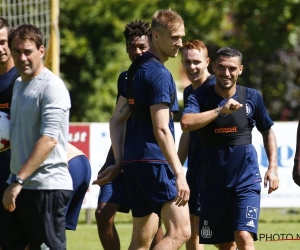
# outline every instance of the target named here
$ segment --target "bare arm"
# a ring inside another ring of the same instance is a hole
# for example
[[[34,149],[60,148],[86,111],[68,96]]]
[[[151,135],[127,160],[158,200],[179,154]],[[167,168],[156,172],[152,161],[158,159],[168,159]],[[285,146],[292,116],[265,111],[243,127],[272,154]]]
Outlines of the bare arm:
[[[189,132],[182,132],[179,143],[179,145],[177,153],[180,161],[182,165],[184,164],[188,156],[189,145],[190,137]]]
[[[114,162],[114,156],[112,147],[110,147],[110,148],[107,155],[105,162],[101,168],[98,173],[99,174],[105,170],[106,168],[110,166],[109,163],[110,165],[113,160]]]
[[[130,112],[128,103],[126,98],[121,96],[120,96],[118,100],[117,105],[112,117],[111,117],[109,125],[110,127],[110,135],[112,143],[113,152],[115,157],[115,164],[117,165],[121,165],[123,160],[124,148],[125,137],[126,131],[126,123],[130,115]]]
[[[297,133],[296,146],[296,150],[294,159],[293,174],[293,179],[295,183],[299,186],[300,186],[300,121],[298,122]]]
[[[204,127],[208,124],[210,123],[217,118],[219,114],[231,114],[242,107],[243,105],[231,98],[230,98],[224,106],[216,108],[212,110],[207,111],[198,113],[188,113],[183,115],[181,119],[181,127],[183,131],[191,131],[199,129]]]
[[[169,107],[165,104],[158,104],[150,107],[151,116],[153,127],[153,132],[160,148],[162,152],[172,169],[175,175],[176,180],[177,192],[177,196],[175,200],[178,206],[184,206],[187,202],[189,198],[189,192],[190,194],[189,188],[187,184],[183,169],[177,154],[173,137],[169,128]]]
[[[37,142],[31,154],[27,160],[18,172],[17,174],[21,180],[25,180],[35,172],[48,156],[53,149],[57,145],[57,140],[49,136],[43,135]],[[11,184],[6,190],[3,196],[3,204],[4,208],[11,212],[15,210],[16,206],[15,201],[22,188],[22,186],[18,184]]]
[[[265,174],[264,181],[264,185],[265,189],[267,186],[268,181],[269,183],[269,187],[268,192],[269,194],[277,189],[279,186],[278,166],[277,161],[277,144],[275,135],[271,127],[269,130],[263,132],[262,134],[264,145],[264,146],[267,156],[269,164],[268,169]]]
[[[67,150],[67,159],[68,161],[75,157],[79,155],[84,155],[84,153],[79,149],[70,143],[68,143]]]
[[[126,97],[120,96],[117,103],[115,110],[109,124],[110,128],[110,134],[112,145],[113,151],[115,158],[115,165],[109,166],[104,170],[99,172],[97,180],[93,181],[93,184],[102,185],[106,184],[114,178],[117,174],[121,172],[121,167],[123,159],[124,149],[124,145],[126,130],[126,122],[130,115],[129,108]]]
[[[48,136],[44,135],[37,141],[37,142],[29,158],[28,159],[18,172],[18,176],[23,180],[27,178],[35,172],[48,156],[53,149],[56,145],[57,144],[57,140]]]

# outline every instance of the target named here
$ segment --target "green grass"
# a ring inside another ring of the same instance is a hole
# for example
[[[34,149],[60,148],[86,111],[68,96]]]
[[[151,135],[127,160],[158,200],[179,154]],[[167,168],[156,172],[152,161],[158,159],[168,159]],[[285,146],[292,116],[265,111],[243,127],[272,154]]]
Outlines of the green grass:
[[[276,234],[289,234],[294,236],[292,237],[300,236],[300,209],[285,209],[282,208],[278,209],[262,209],[261,212],[259,224],[259,230],[258,235],[261,239],[255,242],[256,250],[300,250],[300,241],[267,241],[262,237],[268,234],[268,236]],[[91,212],[92,219],[91,224],[86,224],[85,221],[86,212],[83,210],[80,215],[77,231],[67,231],[67,250],[90,250],[103,249],[98,238],[96,223],[94,217],[94,211]],[[117,229],[121,240],[121,249],[123,250],[128,249],[129,246],[132,228],[131,219],[131,215],[129,214],[118,213],[115,220]],[[205,250],[216,250],[215,246],[205,246]],[[183,246],[181,250],[186,249]]]

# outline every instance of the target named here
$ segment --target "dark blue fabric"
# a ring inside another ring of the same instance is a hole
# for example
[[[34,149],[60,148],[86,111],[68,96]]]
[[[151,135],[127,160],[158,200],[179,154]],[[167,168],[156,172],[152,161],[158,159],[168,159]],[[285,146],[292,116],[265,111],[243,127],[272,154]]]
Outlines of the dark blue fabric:
[[[161,209],[164,204],[170,200],[174,200],[177,194],[177,190],[175,182],[175,176],[169,165],[165,164],[152,164],[137,163],[129,165],[125,165],[123,169],[125,182],[128,189],[128,193],[133,217],[142,217],[150,214],[153,212],[160,216]]]
[[[257,240],[258,223],[260,211],[260,192],[261,190],[260,183],[253,183],[252,185],[239,188],[228,188],[220,190],[219,189],[201,188],[200,204],[201,202],[199,230],[200,242],[204,244],[219,244],[234,241],[234,231],[245,231],[253,233],[254,240]]]
[[[100,192],[98,200],[98,203],[110,203],[119,204],[120,206],[118,210],[118,212],[129,213],[130,209],[130,205],[128,199],[127,188],[125,184],[124,177],[123,173],[122,172],[116,176],[113,180],[112,182],[107,183],[107,184],[100,187]]]
[[[17,74],[16,69],[14,66],[12,69],[5,74],[0,76],[0,111],[10,115],[11,100],[12,98],[13,80],[16,76]],[[10,159],[11,155],[10,148],[4,151],[0,151],[0,181],[7,180],[8,177],[10,172]]]
[[[240,187],[250,185],[256,182],[261,182],[261,178],[258,164],[256,151],[253,145],[249,144],[250,145],[234,146],[229,146],[211,147],[203,148],[202,173],[202,185],[206,187],[217,188],[234,187],[232,186]],[[267,130],[274,124],[267,112],[261,96],[258,91],[250,88],[246,88],[246,110],[248,121],[248,126],[252,129],[255,125],[258,130],[262,132]],[[184,110],[183,114],[190,113],[198,113],[202,111],[201,107],[208,106],[209,98],[207,93],[207,89],[198,89],[194,93],[190,95]],[[218,106],[223,106],[228,100],[222,98],[214,92],[214,98],[218,99]],[[232,98],[237,99],[238,93],[235,93]]]
[[[136,72],[133,84],[134,84],[135,102],[138,106],[139,102],[144,105],[148,105],[150,110],[151,105],[161,104],[163,103],[169,106],[170,112],[176,112],[179,110],[176,92],[176,85],[170,72],[160,62],[146,62]],[[124,162],[131,163],[131,162],[166,163],[166,160],[159,147],[153,132],[153,126],[151,120],[144,120],[132,119],[132,123],[129,131],[130,135],[130,141],[126,146],[124,154]],[[169,118],[169,127],[174,139],[174,123],[171,115]],[[126,82],[121,95],[127,98],[127,88]],[[149,56],[149,53],[145,52],[142,56]]]
[[[202,152],[202,147],[200,137],[198,131],[189,131],[189,146],[188,150],[187,169],[186,177],[190,190],[189,209],[191,214],[199,215],[197,211],[199,207],[199,198],[198,185],[200,185],[199,176],[201,168]],[[183,97],[184,105],[186,104],[190,93],[191,95],[194,91],[191,83],[184,89],[183,93]],[[215,77],[212,75],[210,75],[203,84],[197,88],[207,88],[207,87],[215,84]]]
[[[66,211],[66,229],[75,230],[77,225],[78,220],[82,204],[85,197],[86,192],[89,186],[91,177],[91,167],[89,161],[85,155],[78,155],[68,161],[69,169],[72,178],[73,184],[73,189],[71,198],[67,206]]]

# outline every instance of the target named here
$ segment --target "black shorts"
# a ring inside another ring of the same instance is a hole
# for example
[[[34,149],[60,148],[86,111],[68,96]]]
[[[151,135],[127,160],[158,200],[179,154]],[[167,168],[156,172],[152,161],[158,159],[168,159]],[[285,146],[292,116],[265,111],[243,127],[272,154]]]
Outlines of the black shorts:
[[[0,249],[3,244],[3,232],[6,230],[3,224],[3,222],[5,218],[9,212],[8,211],[4,209],[3,202],[2,204],[3,195],[5,191],[8,186],[7,182],[6,184],[6,179],[0,177]]]
[[[30,243],[30,250],[40,250],[42,246],[46,246],[52,250],[66,250],[65,217],[65,210],[72,193],[72,190],[30,190],[22,189],[16,200],[16,210],[8,215],[4,222],[6,229],[3,236],[3,244],[5,249],[24,250],[29,241]]]

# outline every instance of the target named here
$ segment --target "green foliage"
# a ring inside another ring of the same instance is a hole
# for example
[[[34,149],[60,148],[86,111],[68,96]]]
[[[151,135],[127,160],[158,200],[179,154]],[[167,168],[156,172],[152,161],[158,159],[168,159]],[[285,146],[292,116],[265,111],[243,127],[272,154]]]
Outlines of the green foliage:
[[[253,1],[239,0],[235,1],[227,0],[194,0],[184,1],[162,0],[145,0],[137,3],[133,0],[120,1],[116,0],[75,0],[71,1],[60,0],[61,64],[61,75],[69,87],[72,100],[71,122],[103,122],[108,120],[114,110],[118,75],[129,67],[130,63],[125,50],[125,41],[123,34],[125,24],[136,19],[142,19],[149,21],[156,10],[170,7],[181,14],[185,21],[186,31],[185,40],[198,38],[202,40],[207,44],[212,60],[215,51],[221,46],[234,46],[240,49],[243,54],[244,71],[239,80],[239,84],[258,89],[261,92],[273,120],[285,119],[292,120],[299,118],[300,58],[299,36],[300,32],[300,4],[298,0],[269,0]],[[282,110],[287,110],[288,115],[282,116]],[[175,79],[179,84],[181,79]]]
[[[260,216],[258,234],[267,234],[270,238],[270,234],[291,234],[295,237],[299,232],[299,217],[300,209],[276,208],[262,208]],[[103,249],[100,243],[97,233],[97,228],[94,216],[91,225],[85,224],[85,210],[82,210],[80,214],[79,223],[77,227],[77,231],[67,231],[67,250],[78,250]],[[115,220],[116,227],[121,241],[121,249],[128,249],[130,242],[132,227],[132,223],[131,214],[117,213]],[[299,250],[299,241],[274,241],[276,242],[266,241],[261,237],[255,243],[256,250],[283,250],[281,249],[295,250]],[[210,245],[206,245],[204,250],[217,250],[214,246]],[[186,246],[184,246],[179,250],[184,250]],[[92,216],[95,211],[91,211]]]

